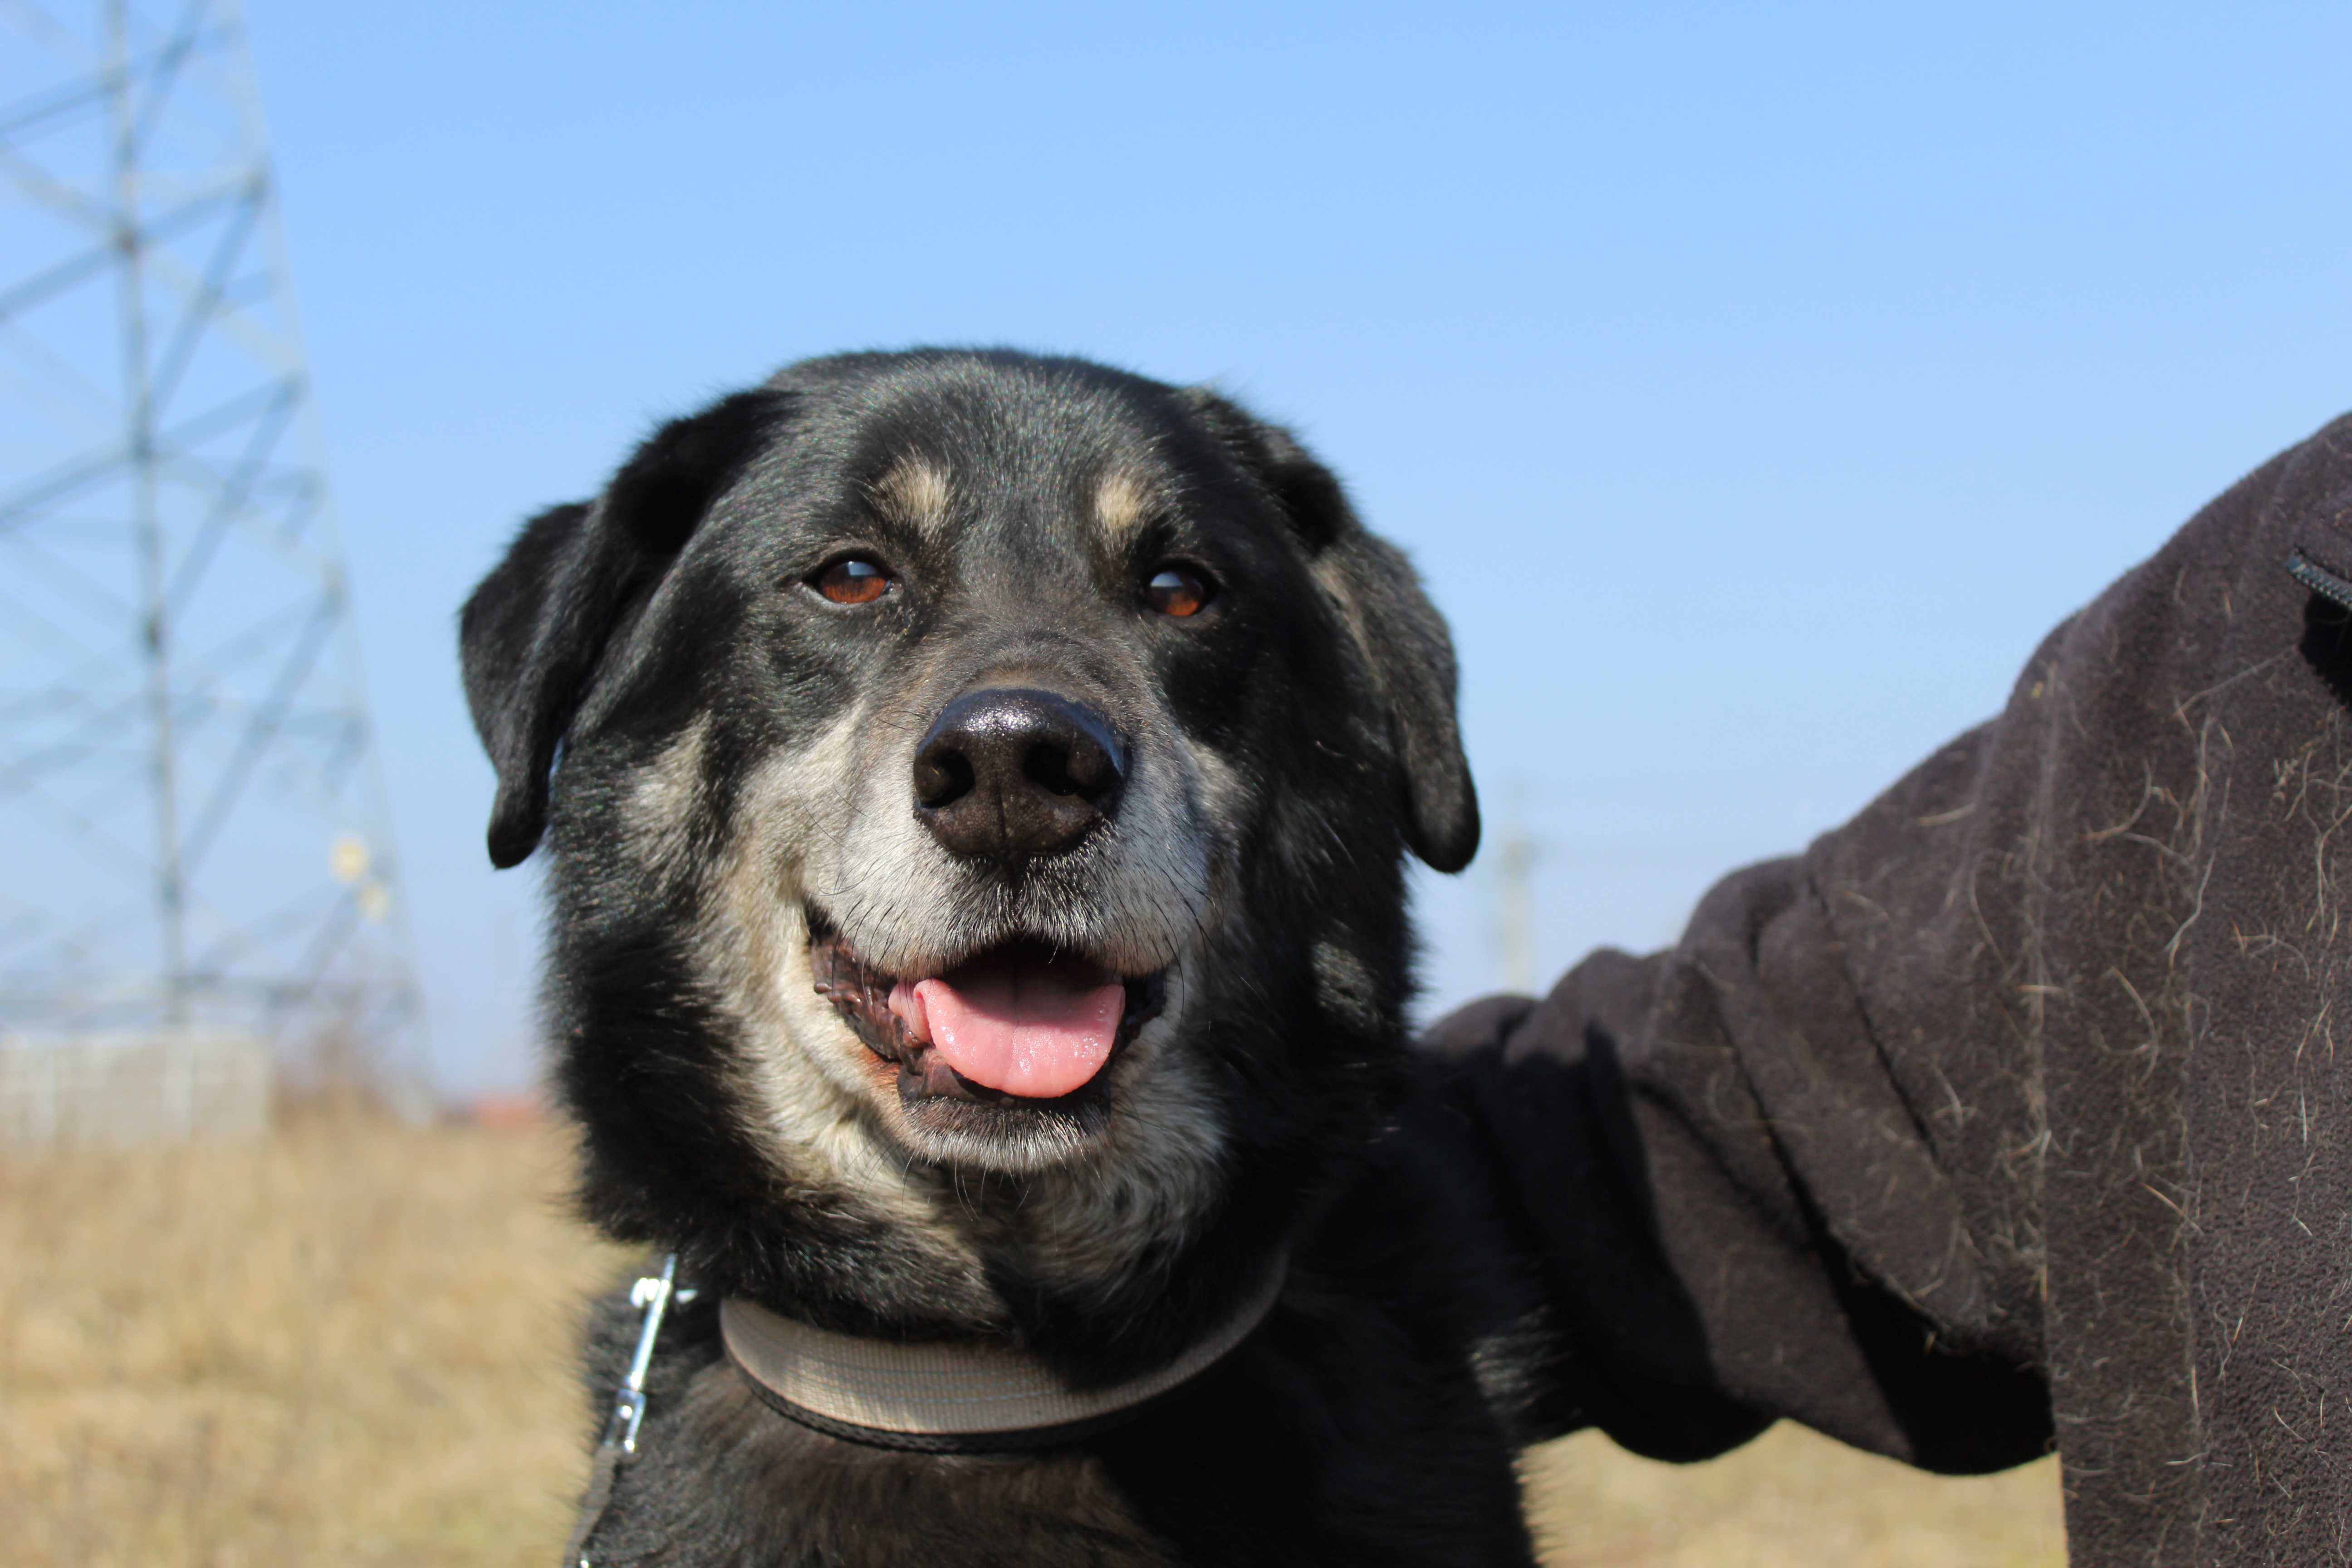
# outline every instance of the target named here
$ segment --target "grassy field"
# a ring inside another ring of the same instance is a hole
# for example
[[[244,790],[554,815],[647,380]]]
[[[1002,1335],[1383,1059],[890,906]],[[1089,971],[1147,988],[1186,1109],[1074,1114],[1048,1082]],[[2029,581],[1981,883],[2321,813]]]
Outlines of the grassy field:
[[[571,1328],[581,1299],[626,1261],[564,1218],[559,1196],[567,1152],[553,1130],[402,1129],[356,1116],[312,1114],[258,1146],[0,1162],[0,1506],[12,1564],[103,1565],[551,1564],[585,1467],[581,1402],[570,1380]],[[2063,1563],[2055,1471],[2047,1464],[1990,1480],[1939,1481],[1783,1427],[1723,1461],[1685,1468],[1637,1461],[1589,1434],[1541,1451],[1528,1464],[1529,1503],[1551,1564],[1566,1565],[2023,1565]]]

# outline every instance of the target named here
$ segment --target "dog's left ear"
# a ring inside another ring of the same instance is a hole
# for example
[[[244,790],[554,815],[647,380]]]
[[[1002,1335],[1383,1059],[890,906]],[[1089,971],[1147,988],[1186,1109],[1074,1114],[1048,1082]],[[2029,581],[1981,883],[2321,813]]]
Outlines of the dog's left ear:
[[[1480,825],[1475,792],[1458,732],[1456,708],[1457,669],[1448,631],[1402,552],[1362,528],[1339,479],[1289,433],[1204,388],[1192,388],[1181,395],[1187,405],[1260,482],[1286,513],[1307,548],[1315,577],[1334,601],[1368,663],[1388,715],[1391,746],[1400,766],[1407,843],[1421,858],[1441,872],[1457,872],[1470,862],[1479,843]]]
[[[518,864],[533,850],[544,832],[554,754],[586,695],[611,632],[666,574],[711,504],[785,417],[784,395],[763,389],[735,395],[694,416],[666,425],[640,447],[594,502],[555,507],[532,519],[465,605],[460,616],[461,665],[470,711],[497,773],[497,792],[488,835],[490,860],[500,869]]]

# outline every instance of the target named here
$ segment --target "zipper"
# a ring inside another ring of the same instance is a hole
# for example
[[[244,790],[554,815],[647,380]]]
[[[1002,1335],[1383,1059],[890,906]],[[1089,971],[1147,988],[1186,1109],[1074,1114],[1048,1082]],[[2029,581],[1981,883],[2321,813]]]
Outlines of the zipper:
[[[2309,590],[2348,610],[2352,610],[2352,582],[2313,563],[2297,548],[2291,552],[2285,563],[2287,573]]]

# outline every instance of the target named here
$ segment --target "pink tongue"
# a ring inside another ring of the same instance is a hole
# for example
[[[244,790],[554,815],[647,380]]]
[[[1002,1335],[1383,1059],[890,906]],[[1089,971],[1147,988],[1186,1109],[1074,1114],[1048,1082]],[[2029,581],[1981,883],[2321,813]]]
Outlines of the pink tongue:
[[[1091,1079],[1108,1059],[1123,1013],[1126,989],[1117,981],[1089,985],[1102,973],[1085,964],[1027,962],[971,966],[956,984],[937,977],[894,986],[888,1005],[918,1039],[925,1039],[960,1076],[982,1087],[1025,1098],[1055,1098],[1072,1092]]]

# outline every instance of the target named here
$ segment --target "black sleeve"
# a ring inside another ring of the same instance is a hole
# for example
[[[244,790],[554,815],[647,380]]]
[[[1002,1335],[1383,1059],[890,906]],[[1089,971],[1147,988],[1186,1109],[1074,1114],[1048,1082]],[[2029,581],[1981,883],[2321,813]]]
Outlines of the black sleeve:
[[[1737,872],[1705,897],[1675,947],[1643,958],[1595,954],[1543,999],[1501,998],[1464,1009],[1431,1032],[1423,1130],[1487,1222],[1475,1246],[1511,1257],[1528,1287],[1487,1316],[1525,1375],[1511,1408],[1530,1436],[1596,1424],[1635,1450],[1680,1458],[1717,1452],[1779,1416],[1930,1469],[1980,1471],[2060,1451],[2072,1560],[2086,1564],[2334,1561],[2352,1533],[2352,1488],[2339,1435],[2352,1306],[2352,1057],[2340,1023],[2352,961],[2352,417],[2252,472],[2043,641],[1996,718],[1945,747],[1802,855]]]
[[[1837,951],[1799,860],[1743,871],[1711,892],[1677,949],[1642,960],[1607,951],[1582,963],[1545,999],[1490,998],[1441,1022],[1425,1042],[1452,1075],[1437,1096],[1492,1164],[1481,1176],[1538,1258],[1547,1300],[1542,1328],[1518,1352],[1541,1362],[1543,1392],[1527,1405],[1531,1438],[1595,1424],[1633,1451],[1677,1461],[1706,1458],[1748,1439],[1777,1417],[1789,1416],[1850,1443],[1934,1469],[1968,1473],[2000,1468],[2042,1454],[2051,1436],[2046,1394],[2025,1357],[1985,1331],[1984,1302],[1964,1224],[1908,1117],[1882,1085],[1870,1105],[1874,1061],[1832,1064],[1795,1041],[1783,1119],[1769,1115],[1733,1038],[1735,1027],[1776,1036],[1776,1012],[1853,1010],[1836,975],[1811,972]],[[1841,1143],[1822,1192],[1792,1168],[1789,1141]],[[1840,1236],[1827,1216],[1833,1206],[1881,1223],[1871,1236]],[[1864,1084],[1837,1082],[1838,1065],[1859,1067]]]

